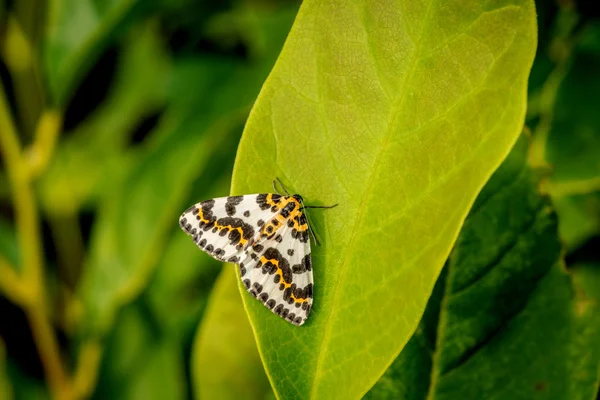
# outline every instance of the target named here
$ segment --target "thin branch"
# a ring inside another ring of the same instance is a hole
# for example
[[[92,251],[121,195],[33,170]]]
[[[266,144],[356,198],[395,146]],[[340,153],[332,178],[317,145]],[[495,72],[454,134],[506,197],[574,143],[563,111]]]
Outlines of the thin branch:
[[[91,395],[96,385],[97,381],[99,367],[102,357],[102,346],[97,340],[91,339],[83,344],[79,352],[79,357],[73,380],[73,386],[74,396],[76,399],[87,398]]]
[[[71,399],[70,383],[67,378],[60,356],[59,347],[45,309],[46,301],[43,272],[42,249],[38,215],[31,184],[30,168],[23,156],[16,129],[4,93],[4,89],[0,81],[0,146],[5,162],[5,166],[10,183],[16,219],[17,232],[23,263],[23,274],[20,279],[21,287],[26,287],[32,291],[24,308],[29,321],[34,339],[40,355],[50,389],[55,399]]]
[[[48,110],[43,112],[40,118],[35,131],[34,142],[26,152],[30,168],[30,174],[32,178],[38,177],[45,171],[54,152],[57,139],[62,127],[62,114],[56,110]]]

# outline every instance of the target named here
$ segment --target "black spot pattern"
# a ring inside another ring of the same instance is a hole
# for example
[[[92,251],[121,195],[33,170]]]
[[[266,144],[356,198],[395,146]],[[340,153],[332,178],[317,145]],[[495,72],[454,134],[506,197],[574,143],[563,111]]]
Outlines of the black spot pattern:
[[[282,272],[282,276],[284,281],[288,284],[292,282],[292,270],[290,267],[289,263],[285,257],[275,248],[271,247],[266,250],[263,255],[268,260],[274,259],[278,261],[278,265]]]
[[[293,226],[305,229],[307,223],[306,216],[299,210],[300,204],[280,195],[261,194],[256,197],[259,208],[280,213],[287,221],[275,218],[248,223],[251,213],[256,215],[256,211],[246,210],[241,213],[237,207],[247,196],[231,196],[217,201],[225,202],[224,208],[226,216],[214,215],[215,200],[208,200],[191,207],[181,216],[179,223],[182,229],[191,236],[196,244],[217,259],[238,264],[243,284],[251,295],[258,299],[273,312],[295,325],[302,325],[310,312],[314,285],[310,283],[304,287],[299,287],[293,282],[294,274],[304,274],[312,270],[310,254],[303,255],[297,264],[291,265],[289,261],[295,254],[294,248],[277,250],[284,240],[281,228],[282,223],[293,228],[287,233],[304,244],[310,240],[308,230],[300,231]],[[261,233],[275,241],[272,247],[265,246],[265,242],[255,243],[255,237],[259,239]],[[220,242],[216,236],[211,236],[203,233],[211,231],[223,238]],[[239,253],[232,253],[228,245],[234,246]],[[297,202],[301,202],[301,196],[293,195]],[[260,275],[256,268],[262,269]],[[295,215],[291,220],[290,215]]]
[[[239,204],[243,201],[243,196],[228,196],[225,205],[225,210],[228,216],[232,216],[236,214],[236,208],[235,206]]]
[[[280,212],[280,213],[283,217],[287,219],[289,217],[290,213],[294,211],[297,207],[297,204],[299,204],[294,202],[290,202],[286,204],[286,205]]]
[[[200,221],[199,226],[201,228],[205,231],[212,229],[217,218],[213,215],[212,210],[215,204],[215,200],[207,200],[199,204],[202,212],[203,219],[209,222]]]
[[[275,208],[274,212],[278,208],[269,204],[268,205],[267,198],[269,194],[259,194],[256,199],[257,203],[261,209],[261,210],[265,210],[270,208],[271,207]],[[270,194],[271,198],[272,202],[276,204],[279,203],[280,199],[281,199],[281,195],[275,194]]]
[[[297,239],[301,242],[304,243],[308,242],[309,238],[308,230],[302,231],[298,231],[296,228],[292,229],[291,236],[296,239]]]
[[[263,251],[264,247],[264,246],[260,244],[256,244],[253,246],[253,250],[258,253],[261,253]]]
[[[242,237],[246,240],[250,240],[254,236],[255,232],[253,227],[249,224],[245,223],[242,219],[238,218],[228,217],[224,217],[217,220],[217,224],[221,226],[227,226],[232,228],[229,234],[229,239],[232,245],[237,245],[240,239],[239,236],[239,231],[235,228],[241,228],[243,235]],[[237,234],[233,234],[233,232],[237,232]]]
[[[300,263],[292,266],[292,272],[295,274],[301,274],[312,270],[311,258],[310,253],[305,255],[302,259]]]
[[[294,228],[291,233],[292,237],[297,239],[304,243],[308,242],[309,238],[309,234],[307,229],[303,231],[299,231]],[[291,219],[288,224],[290,227],[299,226],[305,226],[307,223],[306,216],[303,214],[299,214],[294,217],[293,222]]]
[[[292,287],[289,287],[284,290],[283,297],[284,301],[289,302],[287,303],[293,302],[293,299],[291,298],[292,292]]]
[[[263,289],[262,284],[261,286],[258,282],[254,282],[252,286],[252,287],[257,293],[261,293]]]
[[[306,297],[311,298],[313,297],[313,284],[311,283],[309,283],[304,289]]]

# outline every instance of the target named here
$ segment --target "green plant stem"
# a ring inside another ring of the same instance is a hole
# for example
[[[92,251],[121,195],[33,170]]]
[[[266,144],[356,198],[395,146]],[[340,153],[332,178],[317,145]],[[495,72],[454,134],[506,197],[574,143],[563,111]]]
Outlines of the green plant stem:
[[[79,357],[78,362],[73,379],[73,386],[74,398],[78,399],[83,398],[88,398],[96,386],[99,368],[102,357],[102,347],[99,341],[95,339],[91,339],[83,343],[79,352]]]
[[[29,164],[30,172],[32,179],[38,177],[45,171],[54,152],[55,147],[62,125],[62,114],[56,110],[45,110],[41,115],[35,131],[34,139],[33,143],[26,152]]]
[[[45,311],[46,300],[44,284],[41,237],[39,227],[39,220],[31,183],[31,177],[29,165],[22,154],[15,126],[9,111],[8,104],[4,95],[4,88],[0,83],[0,145],[5,162],[5,166],[10,184],[16,218],[17,234],[23,261],[23,271],[20,281],[23,288],[27,288],[27,295],[23,307],[29,321],[34,339],[43,365],[50,389],[55,399],[70,399],[70,385],[61,362],[59,348],[50,323]]]
[[[6,26],[6,34],[4,40],[3,53],[7,68],[10,72],[13,85],[18,117],[20,122],[21,134],[28,138],[33,134],[36,122],[44,105],[44,100],[42,88],[37,69],[36,43],[40,24],[43,20],[38,1],[18,2],[12,13],[9,14]]]

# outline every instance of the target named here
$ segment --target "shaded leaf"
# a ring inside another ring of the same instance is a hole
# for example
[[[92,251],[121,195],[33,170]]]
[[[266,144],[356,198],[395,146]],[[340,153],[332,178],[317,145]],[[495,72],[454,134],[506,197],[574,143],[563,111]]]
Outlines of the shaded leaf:
[[[116,179],[124,175],[131,164],[133,154],[127,153],[129,141],[135,127],[148,115],[163,107],[167,96],[167,82],[170,76],[170,65],[157,33],[154,24],[146,24],[135,29],[123,42],[123,55],[117,68],[115,83],[111,89],[105,102],[85,121],[66,137],[60,144],[49,168],[40,181],[40,197],[47,211],[55,215],[73,212],[99,198],[106,190],[110,190]]]
[[[227,139],[231,122],[199,118],[185,121],[175,118],[169,122],[168,118],[159,129],[166,129],[164,135],[171,136],[172,140],[165,138],[135,167],[130,175],[108,196],[103,206],[98,223],[94,228],[89,264],[85,270],[81,286],[82,296],[88,312],[88,322],[93,326],[93,330],[104,330],[110,326],[115,311],[138,294],[145,286],[161,255],[167,234],[173,231],[173,222],[181,212],[191,183],[205,165],[211,153],[220,142]],[[205,132],[201,142],[196,137],[196,132]]]
[[[221,263],[198,250],[197,246],[190,246],[189,238],[176,225],[175,232],[168,242],[164,255],[146,292],[146,297],[162,327],[167,330],[184,339],[196,330],[201,314],[205,307],[212,287],[222,267]],[[229,143],[224,143],[212,156],[203,174],[192,185],[193,189],[187,204],[194,204],[200,199],[218,197],[228,192],[235,151],[239,138],[232,139]]]
[[[555,215],[548,200],[537,193],[538,180],[526,163],[527,142],[523,136],[511,154],[483,189],[467,219],[417,330],[398,358],[369,393],[367,398],[428,399],[470,399],[593,398],[583,394],[592,392],[598,375],[600,343],[598,336],[600,310],[595,303],[588,311],[590,315],[583,316],[572,283],[561,262]]]
[[[183,358],[183,350],[178,343],[171,338],[159,334],[154,328],[152,320],[146,312],[142,302],[137,302],[124,308],[119,314],[115,329],[111,333],[106,342],[106,352],[95,397],[99,398],[116,397],[124,399],[185,399],[185,376]]]
[[[302,6],[282,52],[253,109],[238,150],[232,188],[233,195],[271,191],[271,182],[277,175],[293,191],[302,195],[308,204],[341,204],[333,210],[316,210],[311,215],[325,246],[313,250],[315,285],[314,308],[307,323],[301,329],[279,319],[240,287],[268,374],[279,398],[358,398],[373,385],[409,339],[419,321],[434,284],[475,196],[508,152],[520,132],[523,123],[527,77],[535,49],[535,13],[531,1],[481,3],[389,2],[367,2],[305,1]]]
[[[600,120],[597,114],[597,105],[600,100],[600,77],[597,72],[600,68],[600,23],[595,23],[587,26],[575,45],[573,58],[566,75],[559,87],[555,104],[552,124],[548,137],[546,154],[548,162],[552,165],[551,182],[555,184],[567,181],[579,180],[600,179],[600,161],[597,156],[600,152]],[[594,186],[596,190],[600,189],[600,181]]]
[[[63,107],[69,99],[75,86],[104,48],[119,32],[123,28],[135,20],[134,16],[138,10],[140,2],[136,0],[52,0],[48,2],[48,14],[47,29],[43,45],[43,63],[46,81],[53,102]]]
[[[13,399],[12,385],[10,381],[7,373],[6,362],[6,353],[4,343],[0,337],[0,400],[9,400]]]
[[[570,366],[573,370],[570,395],[575,399],[597,399],[600,393],[600,263],[583,263],[575,265],[569,268],[576,294],[574,309],[575,319],[575,333],[573,337],[572,350],[569,355]]]
[[[600,233],[600,192],[566,196],[556,196],[553,200],[559,219],[559,230],[560,236],[567,250],[571,251],[576,249],[586,242],[590,238]]]
[[[264,399],[267,394],[271,392],[268,380],[261,365],[260,358],[254,341],[253,334],[235,284],[238,279],[232,266],[227,264],[219,277],[209,300],[209,304],[194,343],[193,354],[193,368],[194,386],[196,397],[200,399]]]
[[[600,233],[600,225],[598,218],[600,214],[599,198],[600,188],[600,121],[597,116],[597,104],[600,100],[600,77],[597,72],[600,68],[600,23],[589,23],[576,38],[571,61],[557,91],[552,120],[546,144],[546,157],[552,168],[552,173],[546,183],[547,189],[553,198],[559,216],[561,237],[569,251],[573,251],[591,237]]]

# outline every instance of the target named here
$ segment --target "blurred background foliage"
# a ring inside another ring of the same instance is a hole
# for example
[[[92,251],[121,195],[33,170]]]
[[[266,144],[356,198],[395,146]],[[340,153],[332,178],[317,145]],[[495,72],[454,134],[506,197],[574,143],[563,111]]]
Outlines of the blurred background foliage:
[[[222,266],[190,245],[175,221],[182,210],[198,200],[227,194],[237,145],[248,113],[283,44],[300,4],[296,1],[257,0],[210,2],[151,0],[59,0],[38,1],[0,0],[0,143],[2,162],[0,173],[0,398],[188,398],[220,394],[220,389],[209,377],[243,369],[244,360],[259,357],[253,345],[234,352],[221,342],[220,319],[240,318],[238,335],[252,337],[237,293],[231,293],[232,304],[220,305],[219,313],[210,313],[210,295],[225,299],[232,274],[218,276]],[[529,160],[543,178],[541,190],[550,196],[557,211],[568,266],[600,266],[600,120],[600,14],[586,1],[538,1],[539,47],[530,80],[527,126],[532,135]],[[244,398],[263,398],[271,395],[264,371],[247,371],[234,376],[226,392]],[[209,366],[201,360],[216,360]],[[199,385],[199,374],[207,380]]]

